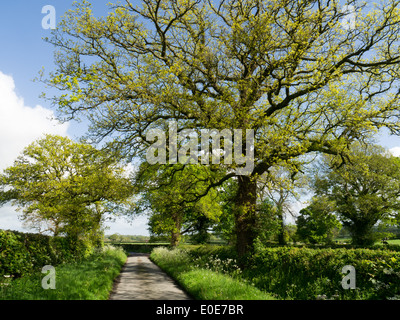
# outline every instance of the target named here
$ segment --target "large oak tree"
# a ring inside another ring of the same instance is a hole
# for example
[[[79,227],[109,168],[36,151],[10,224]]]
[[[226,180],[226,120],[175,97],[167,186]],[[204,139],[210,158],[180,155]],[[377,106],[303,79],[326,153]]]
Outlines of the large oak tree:
[[[89,2],[83,1],[68,11],[48,41],[56,46],[56,70],[45,77],[49,85],[62,90],[53,99],[64,119],[83,116],[91,120],[91,132],[96,139],[114,138],[110,146],[124,151],[128,157],[143,156],[149,145],[145,135],[150,129],[167,127],[167,121],[178,121],[178,131],[185,129],[253,129],[255,136],[254,158],[255,166],[250,175],[235,175],[236,164],[227,164],[223,175],[217,175],[209,181],[209,186],[194,199],[188,197],[187,201],[195,200],[232,177],[238,180],[235,215],[238,252],[243,256],[251,246],[255,235],[253,226],[256,220],[256,179],[273,165],[315,152],[345,155],[348,144],[386,126],[394,135],[399,132],[399,51],[400,21],[399,0],[387,0],[375,5],[353,0],[343,1],[352,10],[347,11],[335,0],[142,0],[140,4],[128,0],[121,4],[112,6],[109,15],[95,18]],[[354,28],[342,22],[356,15]],[[215,164],[211,169],[220,170]]]

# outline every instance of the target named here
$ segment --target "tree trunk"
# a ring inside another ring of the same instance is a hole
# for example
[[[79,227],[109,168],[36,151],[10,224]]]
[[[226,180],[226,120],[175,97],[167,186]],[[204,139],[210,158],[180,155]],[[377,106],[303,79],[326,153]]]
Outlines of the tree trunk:
[[[171,232],[171,246],[174,247],[178,246],[179,243],[181,238],[181,218],[178,212],[176,215],[175,213],[172,217],[175,223],[175,226]]]
[[[349,227],[352,238],[352,243],[356,245],[358,245],[365,246],[374,244],[375,241],[373,231],[372,233],[372,229],[373,225],[377,222],[371,221],[367,221],[359,219],[360,220],[353,220],[352,223],[348,223],[347,226]]]
[[[239,258],[241,258],[252,251],[256,233],[255,229],[256,227],[256,193],[257,189],[255,180],[248,176],[238,176],[238,191],[235,203],[235,218],[236,242],[236,247]]]
[[[279,245],[286,245],[287,243],[285,237],[285,228],[283,216],[283,211],[282,207],[278,207],[278,219],[280,223],[280,227],[278,235],[278,241]]]
[[[178,246],[181,236],[179,230],[177,233],[175,230],[171,232],[171,246],[174,247]]]

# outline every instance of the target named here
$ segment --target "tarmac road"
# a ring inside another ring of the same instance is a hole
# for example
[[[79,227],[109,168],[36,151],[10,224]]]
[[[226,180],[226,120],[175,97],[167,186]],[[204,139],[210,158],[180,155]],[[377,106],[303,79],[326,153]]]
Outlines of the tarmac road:
[[[191,299],[170,277],[149,259],[149,254],[139,253],[131,253],[128,257],[127,261],[123,268],[114,285],[113,291],[110,295],[109,300],[186,300]]]

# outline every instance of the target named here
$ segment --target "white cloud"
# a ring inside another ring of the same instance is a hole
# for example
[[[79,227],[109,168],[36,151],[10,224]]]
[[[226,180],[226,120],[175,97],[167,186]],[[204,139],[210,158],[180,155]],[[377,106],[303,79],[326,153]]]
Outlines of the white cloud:
[[[23,98],[18,96],[15,91],[15,84],[12,77],[4,74],[0,71],[0,172],[7,167],[11,165],[25,147],[45,134],[54,134],[67,136],[68,124],[60,124],[56,121],[50,119],[54,118],[54,112],[39,105],[33,108],[25,105]],[[23,230],[14,207],[8,205],[0,208],[0,229],[4,229]]]
[[[45,134],[54,134],[66,136],[67,134],[68,124],[61,124],[57,121],[51,119],[55,117],[53,111],[38,105],[33,108],[25,105],[22,97],[18,97],[15,91],[15,85],[12,77],[4,74],[0,70],[0,170],[1,170],[11,165],[15,159],[25,147]]]
[[[0,208],[0,229],[8,230],[27,231],[27,229],[22,226],[22,222],[18,219],[18,214],[15,209],[17,209],[16,208],[8,204],[3,206],[5,207]]]
[[[26,146],[40,138],[45,134],[55,134],[63,136],[67,136],[68,124],[61,124],[54,120],[54,112],[39,105],[33,108],[25,105],[23,98],[18,96],[15,91],[15,84],[12,77],[4,74],[0,71],[0,173],[7,167],[12,165],[14,161]],[[139,217],[130,224],[123,219],[116,219],[116,221],[105,223],[110,228],[106,233],[135,234],[148,234],[146,217]],[[29,230],[22,227],[22,223],[18,218],[18,214],[11,205],[7,204],[0,208],[0,229],[7,229],[28,232],[36,232],[33,230]],[[128,164],[127,169],[128,173],[137,170],[135,164]]]
[[[393,155],[398,157],[399,155],[400,157],[400,147],[392,147],[394,148],[390,148],[389,150]]]

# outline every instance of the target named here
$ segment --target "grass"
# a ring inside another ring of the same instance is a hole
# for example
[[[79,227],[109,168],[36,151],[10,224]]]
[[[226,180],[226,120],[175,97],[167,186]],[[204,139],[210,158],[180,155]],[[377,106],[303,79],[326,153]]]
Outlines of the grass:
[[[271,300],[275,299],[271,294],[261,291],[249,283],[237,277],[233,277],[223,271],[224,269],[218,260],[213,266],[218,266],[217,271],[195,264],[199,262],[194,260],[182,249],[169,249],[160,247],[154,249],[150,256],[151,260],[178,282],[185,290],[190,295],[195,299],[200,300]],[[211,265],[214,262],[210,261]]]
[[[254,253],[246,259],[243,269],[237,266],[237,255],[232,247],[226,246],[203,246],[185,245],[178,249],[156,248],[151,255],[151,259],[174,278],[193,298],[203,300],[216,299],[232,300],[239,299],[244,300],[248,299],[255,300],[267,299],[320,300],[332,299],[337,300],[365,300],[400,299],[400,251],[389,246],[376,246],[372,248],[333,248],[283,247],[259,245],[255,249]],[[348,264],[355,268],[357,283],[356,289],[347,289],[342,286],[342,282],[345,276],[341,269]]]
[[[232,278],[228,275],[218,273],[210,270],[200,269],[195,269],[184,272],[179,275],[179,280],[189,294],[196,299],[201,300],[271,300],[275,299],[271,295],[267,294],[252,286],[237,279]]]
[[[400,239],[390,239],[392,240],[388,240],[386,241],[390,244],[393,244],[400,245]]]
[[[16,279],[0,287],[0,300],[107,300],[112,289],[114,279],[120,272],[122,267],[125,262],[127,257],[122,249],[109,247],[105,247],[102,251],[98,252],[83,260],[73,263],[62,264],[55,267],[56,277],[56,289],[42,289],[42,280],[46,275],[39,272],[31,275]]]

